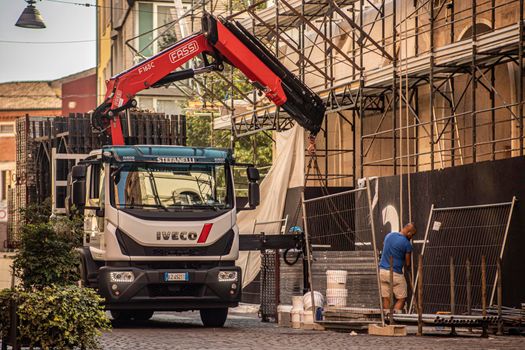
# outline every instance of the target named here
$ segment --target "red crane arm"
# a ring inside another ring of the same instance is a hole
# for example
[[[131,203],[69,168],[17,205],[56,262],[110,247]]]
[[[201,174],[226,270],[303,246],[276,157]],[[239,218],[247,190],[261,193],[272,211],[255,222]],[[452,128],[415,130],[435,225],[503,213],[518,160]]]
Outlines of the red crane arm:
[[[96,129],[110,130],[112,144],[121,146],[125,143],[118,112],[136,106],[135,95],[142,90],[152,87],[161,86],[179,80],[192,78],[196,74],[223,69],[223,62],[229,63],[244,73],[258,89],[262,90],[269,99],[287,112],[301,125],[315,134],[319,131],[324,115],[325,107],[320,98],[290,72],[255,38],[248,33],[240,24],[217,19],[210,15],[204,15],[203,20],[203,32],[192,35],[176,43],[148,59],[113,77],[108,81],[105,101],[93,112],[92,123]],[[203,68],[176,70],[182,65],[202,53],[205,64]],[[214,60],[209,64],[209,56]]]

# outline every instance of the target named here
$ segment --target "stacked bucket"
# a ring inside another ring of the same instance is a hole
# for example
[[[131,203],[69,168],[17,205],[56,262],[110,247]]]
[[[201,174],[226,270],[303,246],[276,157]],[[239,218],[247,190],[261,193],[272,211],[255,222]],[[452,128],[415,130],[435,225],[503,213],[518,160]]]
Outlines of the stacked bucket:
[[[348,274],[346,270],[326,270],[327,281],[326,298],[326,303],[328,307],[346,307],[347,303],[348,291],[346,287],[347,275]]]

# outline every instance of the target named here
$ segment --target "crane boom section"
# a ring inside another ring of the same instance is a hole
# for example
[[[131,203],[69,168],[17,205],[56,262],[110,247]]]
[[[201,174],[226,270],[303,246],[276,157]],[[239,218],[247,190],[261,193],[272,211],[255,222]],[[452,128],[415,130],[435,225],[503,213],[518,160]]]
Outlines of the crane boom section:
[[[210,47],[204,33],[195,34],[176,43],[148,59],[143,61],[129,69],[113,77],[108,81],[107,86],[106,99],[111,100],[111,109],[114,110],[123,106],[131,100],[139,92],[150,87],[170,73],[180,67],[193,58],[202,53],[213,53],[213,48]]]
[[[169,84],[176,81],[191,78],[197,74],[223,69],[223,61],[237,68],[270,100],[276,105],[281,107],[295,120],[314,135],[320,130],[325,111],[325,106],[321,99],[285,67],[254,37],[238,23],[230,22],[207,14],[203,16],[202,31],[175,43],[152,57],[113,77],[108,81],[105,101],[93,112],[92,125],[99,130],[110,130],[112,145],[121,145],[125,143],[118,113],[128,108],[136,106],[135,95],[145,89]],[[177,69],[198,55],[202,55],[204,66],[199,68]]]

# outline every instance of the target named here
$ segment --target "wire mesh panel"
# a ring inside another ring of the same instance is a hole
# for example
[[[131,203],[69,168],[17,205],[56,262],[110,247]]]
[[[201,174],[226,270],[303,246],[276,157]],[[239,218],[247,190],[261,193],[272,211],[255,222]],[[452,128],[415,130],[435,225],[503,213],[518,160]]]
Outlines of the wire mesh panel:
[[[260,286],[261,306],[260,308],[261,312],[261,317],[264,322],[271,321],[269,320],[277,321],[277,307],[279,303],[279,282],[278,278],[279,274],[279,255],[277,250],[265,250],[261,255],[261,270],[260,274],[261,282]]]
[[[447,208],[431,208],[428,225],[422,250],[423,262],[423,313],[451,312],[451,282],[455,284],[454,295],[455,314],[460,314],[468,312],[468,304],[473,308],[480,308],[482,304],[482,256],[486,258],[486,302],[492,304],[495,292],[497,273],[497,260],[503,256],[506,238],[512,214],[515,198],[511,202],[485,205]],[[470,302],[468,296],[468,287],[470,283]],[[415,309],[413,299],[411,309]],[[451,275],[454,277],[452,282]]]
[[[380,303],[378,279],[378,261],[373,226],[371,219],[370,203],[367,188],[363,188],[303,201],[304,202],[306,225],[308,238],[311,249],[311,278],[312,290],[323,293],[325,300],[325,312],[329,311],[330,315],[338,317],[342,321],[348,313],[355,314],[357,309],[377,310],[376,316],[380,317]]]
[[[277,320],[277,307],[279,303],[280,292],[279,277],[279,273],[280,262],[279,255],[277,250],[266,250],[262,251],[248,251],[245,265],[241,267],[243,275],[242,281],[248,281],[249,267],[256,259],[260,260],[260,267],[259,274],[247,285],[243,289],[242,301],[248,303],[260,303],[261,316],[264,321]],[[281,234],[286,227],[288,217],[281,220],[269,221],[259,221],[255,220],[252,233],[258,235],[262,234],[269,235]]]

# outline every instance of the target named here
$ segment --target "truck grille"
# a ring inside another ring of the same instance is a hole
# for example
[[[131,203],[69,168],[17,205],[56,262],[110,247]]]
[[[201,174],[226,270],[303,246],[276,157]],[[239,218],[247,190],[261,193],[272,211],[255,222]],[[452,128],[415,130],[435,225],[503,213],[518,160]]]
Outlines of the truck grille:
[[[207,246],[179,247],[153,246],[154,247],[143,246],[134,241],[133,239],[119,229],[117,229],[116,234],[122,254],[130,256],[220,256],[227,255],[231,250],[235,235],[233,230],[230,230],[217,241],[211,245]]]
[[[201,284],[152,284],[148,286],[148,290],[150,297],[197,297],[202,296],[205,286]]]

